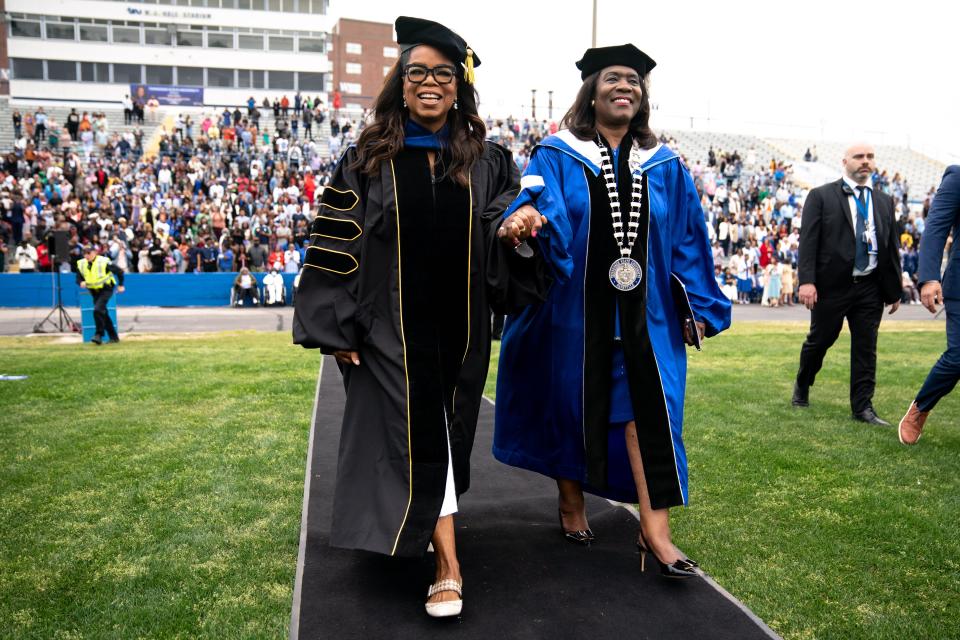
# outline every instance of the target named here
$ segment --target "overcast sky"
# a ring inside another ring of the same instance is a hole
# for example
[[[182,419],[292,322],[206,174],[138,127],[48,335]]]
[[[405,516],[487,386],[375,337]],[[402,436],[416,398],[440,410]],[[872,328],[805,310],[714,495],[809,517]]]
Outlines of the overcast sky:
[[[659,63],[651,75],[651,96],[656,106],[653,125],[664,128],[689,128],[691,116],[696,127],[798,138],[846,140],[864,138],[877,143],[903,144],[960,158],[960,80],[958,76],[960,5],[956,0],[860,3],[818,0],[796,2],[678,1],[654,3],[637,0],[598,0],[597,45],[601,46],[633,42]],[[482,3],[427,0],[330,0],[331,15],[393,23],[398,13],[441,21],[464,37],[483,60],[476,74],[482,114],[528,116],[532,88],[536,89],[537,116],[546,117],[547,91],[554,91],[554,119],[562,115],[581,83],[574,63],[591,44],[592,0],[555,1],[491,0]]]

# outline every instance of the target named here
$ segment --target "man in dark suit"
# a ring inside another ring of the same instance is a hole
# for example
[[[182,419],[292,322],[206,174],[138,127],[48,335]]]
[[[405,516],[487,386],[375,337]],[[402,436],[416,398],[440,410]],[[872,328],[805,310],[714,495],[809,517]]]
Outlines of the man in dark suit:
[[[917,443],[929,413],[940,399],[952,390],[960,377],[960,252],[956,249],[960,236],[960,165],[953,165],[947,168],[926,219],[926,225],[920,244],[920,258],[918,279],[921,284],[921,302],[933,314],[941,302],[946,308],[947,349],[930,371],[926,380],[899,425],[898,434],[902,444],[911,445]],[[940,269],[946,241],[952,230],[953,242],[942,279]]]
[[[821,367],[826,353],[836,340],[846,317],[851,335],[851,367],[850,400],[854,419],[876,425],[889,426],[887,422],[878,417],[872,405],[876,379],[876,350],[878,330],[885,304],[890,304],[890,314],[898,310],[901,291],[901,274],[898,236],[892,197],[872,188],[871,177],[875,170],[875,151],[869,144],[857,144],[846,150],[843,160],[843,178],[814,189],[807,196],[802,212],[798,267],[799,299],[811,312],[810,330],[802,346],[792,401],[794,407],[809,406],[809,389]]]

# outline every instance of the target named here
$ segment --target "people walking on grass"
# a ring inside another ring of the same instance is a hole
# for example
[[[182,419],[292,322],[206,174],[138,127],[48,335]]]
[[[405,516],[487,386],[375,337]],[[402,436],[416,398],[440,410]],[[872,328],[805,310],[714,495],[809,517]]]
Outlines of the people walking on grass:
[[[799,300],[811,311],[810,330],[801,348],[799,369],[795,381],[792,406],[803,407],[809,406],[809,389],[814,383],[827,351],[838,338],[846,317],[851,337],[850,403],[854,419],[878,426],[890,426],[875,411],[872,402],[876,384],[877,342],[878,331],[885,304],[892,315],[899,308],[901,293],[901,275],[898,234],[892,198],[873,186],[872,177],[876,167],[873,145],[859,143],[847,148],[843,160],[843,178],[811,190],[803,207],[799,252]]]

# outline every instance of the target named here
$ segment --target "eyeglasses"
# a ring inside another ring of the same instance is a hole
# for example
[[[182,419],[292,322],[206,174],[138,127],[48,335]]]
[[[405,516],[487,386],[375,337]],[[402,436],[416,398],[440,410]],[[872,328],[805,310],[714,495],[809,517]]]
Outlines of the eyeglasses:
[[[405,69],[405,76],[411,83],[418,84],[423,83],[429,75],[432,75],[436,82],[442,85],[452,83],[456,76],[456,68],[450,65],[442,65],[432,68],[416,64],[410,64]]]

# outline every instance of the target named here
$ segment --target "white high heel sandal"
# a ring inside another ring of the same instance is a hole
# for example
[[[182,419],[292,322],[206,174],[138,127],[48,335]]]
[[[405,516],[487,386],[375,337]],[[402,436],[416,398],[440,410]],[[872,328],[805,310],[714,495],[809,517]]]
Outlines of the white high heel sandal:
[[[434,618],[457,616],[461,614],[463,604],[462,595],[462,584],[456,580],[450,579],[444,579],[432,585],[428,591],[428,598],[438,593],[448,591],[456,592],[462,599],[432,603],[428,601],[425,605],[426,613]]]

